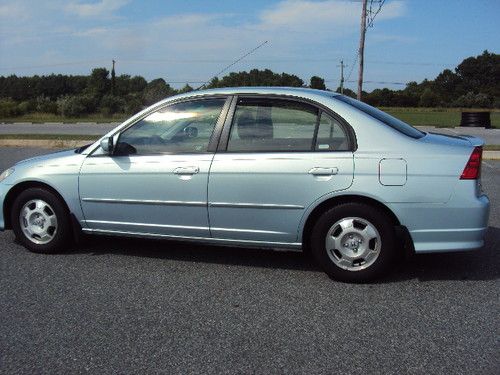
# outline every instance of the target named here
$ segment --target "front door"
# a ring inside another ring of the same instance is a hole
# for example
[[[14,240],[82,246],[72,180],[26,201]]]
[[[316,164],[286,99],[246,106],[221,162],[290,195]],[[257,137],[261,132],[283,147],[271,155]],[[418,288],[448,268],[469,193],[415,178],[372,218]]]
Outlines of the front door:
[[[88,228],[99,232],[160,235],[178,237],[210,237],[207,213],[207,188],[208,174],[213,157],[209,146],[213,141],[214,130],[218,121],[223,121],[221,114],[227,98],[212,98],[181,102],[164,107],[148,115],[116,136],[117,142],[112,155],[105,155],[98,150],[87,158],[82,166],[79,180],[80,198],[85,219],[83,224]]]

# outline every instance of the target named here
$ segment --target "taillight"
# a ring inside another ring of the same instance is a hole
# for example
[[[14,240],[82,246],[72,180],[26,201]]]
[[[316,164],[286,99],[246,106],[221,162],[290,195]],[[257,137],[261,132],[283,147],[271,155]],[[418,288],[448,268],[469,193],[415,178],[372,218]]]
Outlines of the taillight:
[[[482,147],[475,147],[464,169],[460,178],[461,179],[469,180],[470,179],[478,179],[480,175],[482,155]]]

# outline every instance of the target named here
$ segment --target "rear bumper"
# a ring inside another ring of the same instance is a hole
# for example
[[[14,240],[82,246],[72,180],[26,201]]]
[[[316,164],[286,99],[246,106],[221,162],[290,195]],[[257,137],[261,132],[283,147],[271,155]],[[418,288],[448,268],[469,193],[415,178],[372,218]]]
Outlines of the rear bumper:
[[[479,249],[484,245],[484,236],[487,230],[487,226],[483,228],[469,228],[455,229],[418,230],[410,231],[410,234],[413,240],[416,253],[439,252],[465,251]]]
[[[484,237],[488,227],[490,203],[486,194],[467,201],[454,199],[445,204],[396,204],[391,207],[399,218],[402,224],[408,228],[416,253],[466,251],[481,248],[484,244]]]

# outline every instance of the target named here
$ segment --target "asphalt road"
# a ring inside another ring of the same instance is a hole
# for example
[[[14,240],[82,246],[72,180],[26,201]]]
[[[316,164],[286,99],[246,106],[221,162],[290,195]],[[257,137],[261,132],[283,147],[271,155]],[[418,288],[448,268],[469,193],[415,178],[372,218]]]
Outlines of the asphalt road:
[[[103,135],[116,127],[120,123],[50,123],[38,123],[34,124],[30,123],[0,123],[0,134],[57,134],[80,135]]]
[[[487,161],[483,168],[483,183],[493,203],[490,225],[485,248],[476,252],[417,256],[402,264],[388,277],[375,284],[355,285],[332,281],[300,254],[191,245],[174,242],[96,238],[65,254],[48,256],[30,253],[14,243],[11,231],[0,233],[0,372],[5,374],[28,373],[267,373],[420,374],[500,374],[500,209],[500,162]],[[38,149],[0,148],[0,169],[6,168],[15,161],[45,151]]]

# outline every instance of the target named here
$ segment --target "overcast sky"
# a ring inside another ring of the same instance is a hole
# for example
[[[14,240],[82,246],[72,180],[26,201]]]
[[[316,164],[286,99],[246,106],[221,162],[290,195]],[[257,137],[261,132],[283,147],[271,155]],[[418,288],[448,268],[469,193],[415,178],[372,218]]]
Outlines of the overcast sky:
[[[326,78],[328,88],[337,88],[340,76],[339,60],[343,59],[347,66],[344,74],[353,82],[358,75],[355,61],[358,45],[361,4],[359,0],[196,0],[0,0],[0,75],[26,75],[56,73],[71,74],[88,74],[93,67],[104,66],[111,70],[111,60],[116,59],[116,74],[142,75],[149,80],[160,76],[177,88],[187,82],[194,86],[208,79],[231,62],[266,40],[267,44],[228,71],[270,68],[274,71],[296,74],[307,83],[313,74]],[[366,51],[365,88],[369,91],[377,87],[405,88],[400,83],[432,79],[445,68],[453,69],[465,57],[481,54],[483,50],[500,53],[500,0],[387,0],[367,34]],[[356,83],[348,81],[347,86],[354,89]]]

